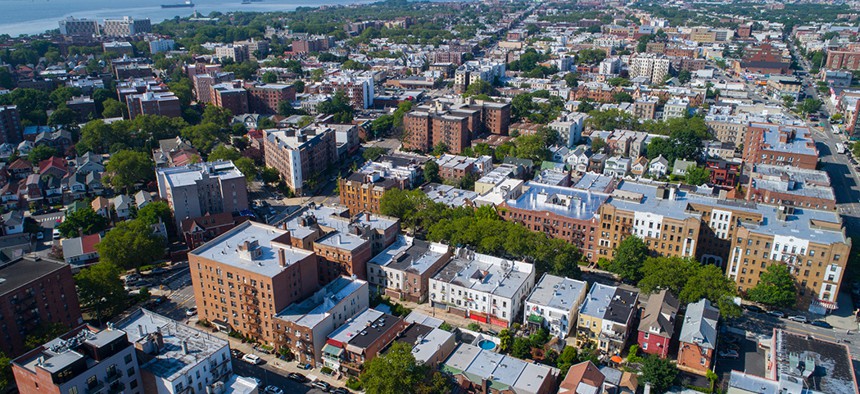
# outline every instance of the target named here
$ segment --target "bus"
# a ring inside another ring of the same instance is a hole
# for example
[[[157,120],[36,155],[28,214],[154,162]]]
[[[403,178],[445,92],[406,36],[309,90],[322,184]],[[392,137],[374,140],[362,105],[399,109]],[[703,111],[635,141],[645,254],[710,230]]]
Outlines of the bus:
[[[844,154],[846,151],[845,145],[842,143],[836,143],[836,149],[837,153],[842,154]]]

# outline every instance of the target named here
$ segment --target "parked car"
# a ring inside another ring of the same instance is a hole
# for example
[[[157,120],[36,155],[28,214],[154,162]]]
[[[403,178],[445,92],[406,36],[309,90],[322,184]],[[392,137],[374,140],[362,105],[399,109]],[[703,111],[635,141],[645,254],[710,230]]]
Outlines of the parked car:
[[[293,372],[288,374],[288,378],[300,383],[304,383],[308,381],[308,378],[304,376],[304,375],[300,373]]]
[[[234,358],[238,358],[241,359],[245,354],[245,353],[237,349],[231,349],[231,354]]]
[[[261,363],[262,363],[262,359],[258,356],[253,354],[245,354],[242,358],[242,360],[250,364],[257,365]]]
[[[768,314],[779,318],[783,318],[785,317],[785,313],[781,311],[777,310],[772,310],[767,312]]]
[[[754,305],[745,305],[744,308],[745,309],[752,312],[759,313],[765,313],[765,310],[758,306]]]
[[[811,322],[811,325],[815,326],[829,329],[833,328],[832,325],[831,325],[825,321],[821,320],[816,320]]]
[[[311,384],[312,386],[327,392],[331,389],[331,385],[324,381],[319,380],[315,381]]]
[[[800,315],[795,315],[793,316],[789,316],[788,319],[796,322],[803,323],[808,323],[808,319],[804,316]]]
[[[332,392],[334,394],[351,394],[350,391],[342,387],[337,387],[339,388],[335,388]]]
[[[307,363],[303,364],[299,364],[298,367],[299,368],[305,370],[311,370],[312,368],[311,364]]]
[[[265,387],[265,392],[269,394],[284,394],[284,391],[280,388],[276,386],[272,385],[270,385]]]
[[[197,314],[197,308],[195,307],[191,307],[186,310],[186,316],[189,317],[193,316]]]
[[[39,230],[36,234],[37,241],[38,240],[43,240],[44,238],[44,232],[40,231]]]
[[[151,269],[151,274],[156,275],[165,273],[167,270],[161,267],[157,267],[152,270]]]
[[[718,353],[719,357],[724,358],[730,358],[734,359],[739,358],[739,354],[737,351],[733,350],[725,350],[723,351],[719,351]]]

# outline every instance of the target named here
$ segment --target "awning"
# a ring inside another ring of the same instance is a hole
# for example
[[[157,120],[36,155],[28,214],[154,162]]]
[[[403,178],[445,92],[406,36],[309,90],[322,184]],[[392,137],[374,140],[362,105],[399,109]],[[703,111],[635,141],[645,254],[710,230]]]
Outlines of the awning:
[[[541,315],[531,314],[527,316],[527,321],[531,323],[542,324],[544,319]]]
[[[345,349],[337,347],[330,344],[326,344],[323,348],[323,353],[324,353],[333,357],[339,358],[343,353]]]
[[[621,357],[617,355],[613,355],[610,360],[615,363],[618,364],[619,364],[623,361]]]

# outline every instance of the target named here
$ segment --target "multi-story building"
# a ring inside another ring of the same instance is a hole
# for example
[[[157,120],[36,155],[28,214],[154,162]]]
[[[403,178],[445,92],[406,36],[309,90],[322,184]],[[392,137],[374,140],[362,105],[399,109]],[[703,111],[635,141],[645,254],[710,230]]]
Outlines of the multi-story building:
[[[598,283],[594,283],[580,309],[577,326],[576,343],[579,348],[590,342],[603,354],[617,355],[622,351],[632,329],[632,323],[636,317],[638,309],[638,292],[630,291],[619,288]]]
[[[548,329],[550,334],[562,340],[568,336],[572,327],[575,327],[580,306],[585,299],[587,286],[586,282],[552,275],[545,273],[525,302],[524,317],[524,326],[532,325]]]
[[[769,165],[755,165],[749,175],[749,181],[746,187],[746,200],[761,203],[775,205],[785,205],[820,210],[836,210],[836,199],[831,184],[829,175],[824,171]]]
[[[744,149],[743,158],[745,163],[752,165],[763,164],[789,166],[810,169],[816,169],[818,161],[818,152],[812,137],[809,127],[801,126],[782,125],[763,123],[751,123],[746,132],[743,145]]]
[[[634,104],[633,108],[634,114],[637,118],[646,119],[654,119],[656,112],[656,108],[659,101],[659,98],[655,96],[646,95],[637,99],[633,104]],[[665,116],[665,110],[664,112],[664,118]]]
[[[158,168],[156,174],[159,193],[159,197],[167,201],[173,212],[178,227],[185,218],[197,218],[206,214],[229,213],[237,212],[248,209],[249,204],[248,200],[247,185],[244,175],[230,162],[221,161],[216,162],[192,164],[181,167]]]
[[[611,58],[605,59],[599,63],[599,74],[603,76],[611,76],[619,74],[621,67],[621,62],[620,58],[615,57]]]
[[[762,206],[759,210],[762,215],[758,221],[742,221],[737,223],[734,235],[731,239],[731,253],[728,262],[727,275],[735,281],[740,292],[745,292],[757,285],[761,274],[772,264],[785,264],[798,283],[798,308],[807,308],[810,312],[823,314],[826,310],[835,309],[841,281],[847,264],[852,241],[846,237],[839,214],[831,210],[825,211],[786,206]]]
[[[266,165],[276,169],[285,181],[287,186],[299,195],[305,191],[305,182],[309,179],[326,170],[337,158],[336,142],[334,130],[321,125],[312,125],[300,130],[288,129],[289,130],[271,129],[264,131],[264,154]]]
[[[443,321],[413,312],[404,319],[409,322],[409,326],[397,337],[396,341],[405,343],[412,347],[412,353],[418,363],[422,365],[426,365],[434,368],[443,362],[453,351],[456,345],[455,337],[453,333],[440,329],[441,322]],[[414,317],[419,317],[420,321],[409,320]],[[434,321],[434,324],[430,324],[428,320]]]
[[[290,246],[291,233],[286,230],[254,222],[247,221],[189,253],[189,264],[199,318],[206,320],[222,331],[235,331],[272,345],[280,343],[282,332],[272,320],[278,312],[314,293],[318,289],[317,272],[318,258],[314,253]]]
[[[404,128],[405,132],[404,149],[425,152],[432,150],[436,145],[444,144],[451,153],[461,153],[466,147],[470,146],[471,139],[468,127],[468,118],[464,116],[456,116],[415,110],[404,115]]]
[[[148,93],[130,95],[126,97],[126,101],[129,113],[129,118],[133,119],[139,115],[155,115],[169,117],[181,117],[182,113],[179,98],[171,92],[163,92],[159,93],[147,92]]]
[[[689,112],[690,104],[689,99],[683,98],[673,98],[666,102],[663,108],[663,120],[665,121],[672,118],[682,118],[688,116]]]
[[[244,45],[232,44],[223,44],[215,46],[214,51],[214,57],[220,60],[230,59],[235,63],[241,63],[249,59],[248,47]]]
[[[640,348],[644,353],[656,355],[662,358],[666,358],[674,336],[676,319],[675,319],[679,309],[679,300],[664,288],[658,293],[650,297],[647,305],[642,313],[638,329],[638,335],[637,342]]]
[[[677,367],[682,370],[702,375],[712,370],[713,355],[717,350],[719,310],[713,306],[706,298],[697,302],[688,304],[681,328],[677,361]]]
[[[347,206],[352,214],[363,212],[380,213],[380,200],[386,191],[394,188],[403,189],[415,187],[423,177],[422,168],[423,160],[416,156],[384,155],[374,161],[368,162],[358,171],[345,178],[339,178],[338,185],[341,205]]]
[[[729,187],[735,187],[739,180],[743,169],[743,164],[741,160],[737,159],[731,161],[722,159],[708,158],[705,162],[705,166],[710,172],[710,184]]]
[[[551,394],[556,392],[556,383],[559,373],[558,369],[541,364],[529,362],[488,350],[469,344],[461,343],[440,367],[443,372],[452,376],[461,392],[494,394],[509,393]]]
[[[193,250],[233,228],[244,221],[248,220],[248,217],[242,216],[235,217],[229,212],[215,214],[207,214],[201,217],[182,219],[180,230],[188,250]]]
[[[593,261],[597,259],[597,242],[599,235],[600,218],[597,213],[610,196],[600,192],[593,192],[558,186],[553,186],[534,183],[527,183],[527,189],[519,198],[506,200],[500,206],[499,213],[504,220],[522,224],[532,231],[542,232],[553,238],[563,239],[579,247],[582,251],[584,256]]]
[[[319,52],[327,50],[335,45],[334,37],[324,36],[313,36],[306,39],[301,39],[292,41],[292,52],[298,54],[314,52]]]
[[[452,181],[459,181],[469,176],[475,177],[473,179],[478,179],[484,174],[492,170],[492,157],[488,156],[481,156],[476,158],[454,155],[444,154],[436,161],[439,167],[439,175],[442,179]]]
[[[826,69],[833,70],[845,69],[855,71],[860,69],[860,51],[854,50],[827,50],[827,58],[824,66]]]
[[[212,100],[211,103],[216,106],[227,109],[234,115],[244,114],[249,112],[248,94],[244,88],[238,87],[231,83],[220,83],[210,87],[211,91],[210,96]]]
[[[226,340],[166,317],[144,309],[139,309],[115,324],[114,328],[124,331],[136,350],[143,390],[144,393],[170,394],[189,393],[205,393],[215,386],[216,382],[226,382],[232,375],[232,365],[229,344]]]
[[[255,61],[261,60],[266,58],[269,52],[269,42],[265,40],[259,40],[252,38],[251,39],[242,41],[234,42],[234,45],[241,45],[247,48],[248,59],[257,62]]]
[[[259,114],[274,114],[278,113],[278,107],[280,102],[291,102],[296,100],[296,90],[292,85],[276,84],[250,83],[246,83],[244,86],[248,93],[248,112]]]
[[[83,322],[74,281],[70,265],[49,259],[24,256],[12,260],[0,267],[0,316],[6,328],[0,338],[0,350],[10,356],[17,356],[28,350],[24,344],[27,336],[42,325],[56,323],[69,327],[75,327]]]
[[[6,143],[15,144],[20,143],[23,139],[23,129],[18,108],[13,105],[8,105],[4,106],[0,106],[0,143]]]
[[[329,77],[318,85],[310,87],[309,90],[324,94],[333,94],[338,91],[342,92],[350,99],[350,103],[356,110],[364,110],[372,107],[375,94],[374,85],[374,77],[371,71],[363,71],[361,72],[345,72]]]
[[[710,114],[705,117],[705,121],[710,133],[713,135],[716,140],[726,143],[730,143],[734,146],[739,146],[743,144],[750,121],[743,117],[719,114]]]
[[[800,101],[801,95],[803,88],[803,81],[799,78],[795,76],[790,76],[774,75],[769,78],[767,82],[767,89],[771,96],[775,100],[782,100],[782,98],[786,96],[790,97],[796,101]]]
[[[374,309],[367,309],[351,318],[339,328],[329,334],[322,353],[322,361],[324,366],[351,376],[357,376],[362,372],[364,364],[370,361],[397,338],[400,333],[408,326],[407,322],[400,318]]]
[[[149,40],[150,53],[154,55],[158,53],[167,52],[173,50],[175,45],[175,41],[171,39],[161,38]]]
[[[126,16],[121,19],[105,19],[102,30],[102,35],[110,37],[128,37],[140,34],[151,33],[151,23],[150,19],[136,19]]]
[[[564,116],[564,119],[552,122],[547,126],[549,127],[557,132],[561,141],[566,144],[567,147],[571,148],[579,144],[582,138],[582,132],[584,129],[585,121],[588,117],[587,114],[575,112]]]
[[[222,83],[230,81],[234,79],[234,74],[231,72],[212,72],[214,73],[196,74],[192,77],[194,88],[194,93],[198,102],[209,103],[213,103],[212,92],[212,86]]]
[[[368,280],[370,284],[378,287],[388,296],[413,302],[424,302],[427,298],[429,281],[430,277],[449,261],[452,255],[447,245],[429,242],[406,236],[398,235],[396,241],[386,249],[372,258],[368,263]]]
[[[493,83],[498,78],[505,76],[506,62],[497,62],[482,60],[474,60],[465,62],[456,69],[454,79],[454,89],[456,93],[462,93],[467,89],[469,85],[478,81],[483,81]]]
[[[509,327],[520,312],[524,301],[534,286],[535,274],[533,265],[522,261],[513,261],[478,253],[462,248],[455,251],[452,259],[429,280],[430,301],[434,306],[459,313],[471,319],[501,327]]]
[[[80,37],[89,37],[98,36],[100,32],[99,23],[95,20],[85,19],[77,19],[73,17],[69,17],[59,21],[59,26],[60,34],[65,36]]]
[[[367,263],[372,257],[370,241],[352,233],[331,232],[319,238],[313,242],[313,250],[320,258],[318,273],[320,283],[328,283],[342,275],[355,277],[365,280],[367,279]]]
[[[140,394],[147,393],[142,384],[139,363],[135,348],[124,331],[112,328],[99,331],[92,327],[82,325],[40,346],[13,360],[11,368],[18,390],[23,393],[119,393]]]
[[[665,57],[654,54],[640,54],[630,59],[629,70],[631,78],[644,77],[651,83],[662,83],[669,74],[671,66],[671,60]]]
[[[325,286],[303,301],[291,304],[276,314],[274,320],[274,328],[278,334],[277,346],[289,349],[300,363],[306,363],[316,366],[322,362],[323,352],[329,335],[352,318],[368,308],[369,304],[369,288],[367,282],[357,279],[351,279],[344,277],[340,277]]]

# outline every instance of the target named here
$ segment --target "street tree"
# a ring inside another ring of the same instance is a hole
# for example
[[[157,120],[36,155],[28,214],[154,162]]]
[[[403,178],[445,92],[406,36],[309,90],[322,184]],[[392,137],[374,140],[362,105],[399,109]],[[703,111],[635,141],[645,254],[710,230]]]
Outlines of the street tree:
[[[82,270],[74,276],[81,306],[89,310],[99,323],[105,318],[111,316],[123,308],[128,296],[120,279],[122,271],[118,266],[108,262],[102,261]]]
[[[89,206],[87,206],[67,214],[62,222],[56,228],[64,238],[71,238],[83,235],[88,235],[104,231],[108,225],[108,219],[98,214]]]
[[[96,247],[102,262],[126,269],[136,269],[143,265],[152,263],[164,257],[166,245],[166,240],[160,236],[153,233],[151,225],[145,221],[136,219],[129,221],[121,222],[104,236],[101,241]]]
[[[643,381],[651,384],[652,391],[660,393],[665,392],[671,387],[678,375],[678,370],[674,363],[670,360],[661,358],[655,355],[648,355],[643,359],[641,372]]]
[[[616,250],[615,256],[609,266],[609,271],[615,273],[625,280],[638,281],[642,276],[642,267],[645,260],[648,256],[648,248],[642,239],[634,235],[630,235],[620,242]]]
[[[153,164],[150,156],[145,153],[131,150],[122,150],[112,155],[105,167],[107,174],[105,178],[110,185],[117,189],[124,189],[127,191],[134,186],[135,183],[150,180],[154,177]]]
[[[795,306],[797,299],[797,288],[794,280],[787,266],[782,264],[771,264],[762,274],[757,285],[748,291],[747,295],[750,300],[756,302],[773,307],[782,308],[791,308]]]

